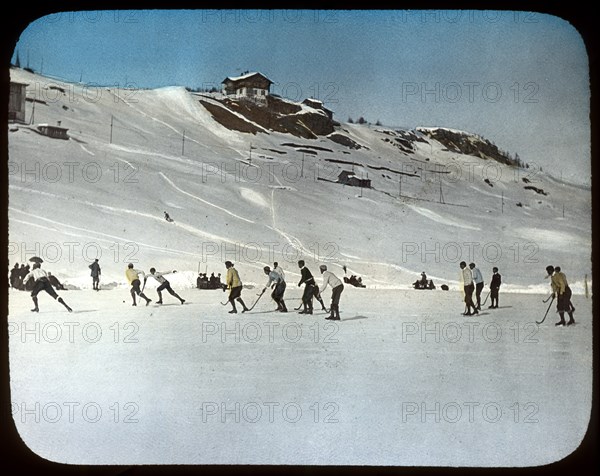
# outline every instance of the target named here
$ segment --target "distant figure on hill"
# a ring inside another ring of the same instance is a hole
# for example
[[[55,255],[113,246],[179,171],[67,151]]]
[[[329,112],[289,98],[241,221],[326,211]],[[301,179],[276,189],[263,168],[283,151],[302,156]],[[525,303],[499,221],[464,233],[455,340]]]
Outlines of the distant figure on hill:
[[[174,221],[165,210],[164,212],[164,216],[166,220],[166,221],[170,222],[173,222]]]

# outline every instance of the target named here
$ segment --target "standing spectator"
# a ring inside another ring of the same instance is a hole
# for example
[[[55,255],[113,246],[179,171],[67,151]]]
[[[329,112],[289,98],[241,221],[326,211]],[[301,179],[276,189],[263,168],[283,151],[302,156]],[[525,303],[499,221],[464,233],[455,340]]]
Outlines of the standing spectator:
[[[99,291],[99,282],[101,273],[101,269],[100,267],[98,258],[97,257],[93,263],[89,265],[89,269],[91,269],[91,276],[93,279],[93,289],[97,291]]]
[[[10,286],[14,289],[18,289],[19,287],[19,264],[15,263],[14,267],[11,269],[10,274]]]
[[[501,284],[501,276],[498,272],[498,268],[493,266],[493,273],[490,286],[490,290],[491,304],[488,308],[498,308],[499,291]]]
[[[484,287],[484,281],[480,270],[476,267],[475,263],[470,263],[469,266],[471,270],[472,274],[473,281],[475,284],[475,291],[477,303],[477,310],[481,310],[481,294]]]
[[[463,315],[467,315],[478,314],[476,307],[473,302],[472,297],[475,287],[473,281],[471,270],[466,264],[463,260],[459,265],[462,271],[461,276],[464,288],[465,298],[464,300],[467,308]],[[473,308],[473,313],[471,313],[471,308]]]

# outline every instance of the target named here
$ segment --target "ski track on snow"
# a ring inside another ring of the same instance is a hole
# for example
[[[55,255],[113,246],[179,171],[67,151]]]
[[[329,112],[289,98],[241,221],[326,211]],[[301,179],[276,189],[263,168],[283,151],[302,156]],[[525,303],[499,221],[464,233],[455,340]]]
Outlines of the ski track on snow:
[[[159,172],[159,175],[163,177],[171,186],[181,193],[182,193],[207,205],[211,206],[231,216],[249,223],[255,224],[255,222],[240,216],[224,208],[219,206],[199,197],[179,188],[173,181],[166,176],[163,172]]]
[[[29,194],[33,193],[54,198],[78,202],[87,206],[97,208],[103,210],[136,216],[154,220],[159,222],[162,224],[166,223],[163,217],[159,217],[145,213],[120,208],[97,204],[92,202],[79,200],[46,192],[36,190],[32,190],[13,185],[9,185],[9,187],[17,190],[24,191]],[[220,236],[205,232],[189,225],[185,225],[187,230],[196,235],[216,241],[226,242],[231,244],[235,244],[238,242]],[[177,222],[169,224],[169,226],[173,226],[184,227],[183,223]]]
[[[42,221],[48,222],[54,225],[60,226],[60,229],[56,227],[48,227],[35,223],[14,218],[11,220],[29,226],[33,226],[63,234],[70,236],[95,240],[100,242],[104,242],[111,245],[114,244],[114,240],[119,240],[126,243],[131,242],[130,238],[98,232],[91,230],[78,227],[33,214],[11,207],[9,207],[9,210],[23,214]],[[136,241],[137,245],[158,251],[182,255],[197,256],[197,253],[193,253],[170,248],[166,248]],[[63,228],[70,228],[83,231],[91,232],[91,234],[74,233]],[[108,238],[100,238],[94,234]]]

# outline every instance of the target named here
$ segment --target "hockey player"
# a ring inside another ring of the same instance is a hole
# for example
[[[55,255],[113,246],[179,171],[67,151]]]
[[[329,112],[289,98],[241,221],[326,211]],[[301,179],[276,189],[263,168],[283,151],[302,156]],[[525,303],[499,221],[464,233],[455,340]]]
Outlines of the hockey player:
[[[91,271],[91,274],[90,274],[93,280],[93,288],[94,290],[99,291],[99,282],[101,273],[101,269],[100,267],[98,258],[96,258],[94,262],[88,266]]]
[[[132,286],[130,291],[133,301],[132,306],[137,306],[136,299],[136,294],[146,300],[146,307],[151,301],[151,299],[147,298],[141,290],[140,287],[140,282],[139,275],[145,276],[143,271],[134,269],[133,265],[134,264],[130,263],[125,273],[128,281],[131,286]]]
[[[298,284],[299,288],[302,284],[305,284],[305,287],[302,298],[302,302],[304,307],[302,311],[299,312],[299,314],[313,314],[312,300],[314,293],[315,282],[312,274],[309,269],[305,267],[305,264],[304,260],[299,260],[298,265],[301,270],[301,279]]]
[[[264,272],[269,278],[264,288],[263,287],[263,292],[274,283],[273,291],[271,294],[272,299],[277,303],[277,310],[281,312],[288,312],[283,298],[285,291],[286,287],[286,283],[284,279],[281,275],[274,270],[272,271],[268,266],[264,266]]]
[[[157,272],[153,267],[149,270],[151,275],[144,277],[144,284],[148,277],[152,277],[161,284],[159,286],[156,290],[160,299],[155,303],[159,304],[163,304],[161,291],[165,290],[178,299],[179,299],[181,304],[185,304],[185,300],[180,297],[171,287],[169,281],[163,276],[166,274],[170,274],[171,271],[161,272]],[[176,270],[173,270],[172,273],[176,273]]]
[[[468,316],[479,313],[476,307],[473,302],[472,297],[475,288],[472,275],[471,269],[467,267],[466,262],[462,261],[459,265],[461,269],[461,275],[464,288],[465,298],[465,303],[468,309],[462,314]],[[473,308],[473,313],[471,313],[471,308]]]
[[[37,296],[41,291],[45,291],[52,297],[60,303],[70,312],[72,312],[72,310],[64,301],[61,297],[59,297],[48,280],[47,273],[41,267],[41,263],[34,263],[32,269],[24,278],[23,283],[27,283],[30,279],[34,279],[33,289],[31,293],[31,296],[34,303],[34,308],[30,310],[33,312],[39,312],[38,301]]]
[[[560,271],[558,271],[552,266],[550,265],[545,268],[548,274],[546,278],[551,277],[551,285],[553,292],[557,299],[557,309],[561,320],[554,325],[558,326],[570,325],[575,324],[572,307],[570,301],[572,293],[569,287],[565,274]],[[565,322],[564,315],[566,311],[570,318],[568,323]]]
[[[332,287],[332,292],[330,310],[330,315],[325,319],[330,320],[340,320],[339,307],[339,302],[341,294],[344,288],[342,281],[331,272],[327,270],[327,265],[320,265],[320,270],[323,277],[323,284],[320,289],[320,293],[324,292],[328,284]]]
[[[283,270],[279,265],[278,262],[274,262],[273,265],[273,270],[281,276],[284,281],[285,279],[285,274]]]
[[[569,307],[572,312],[576,311],[572,303],[571,299],[569,299]],[[560,266],[556,266],[555,268],[555,272],[557,273],[561,273],[561,268]],[[563,273],[562,273],[563,275],[565,274]],[[565,278],[566,280],[566,275]]]
[[[493,266],[493,273],[490,286],[491,305],[488,307],[492,309],[494,308],[498,308],[499,289],[501,285],[501,276],[498,272],[498,268]]]
[[[477,303],[477,310],[481,310],[481,293],[484,287],[484,282],[483,277],[480,271],[476,266],[475,263],[470,263],[469,266],[471,270],[472,274],[473,281],[475,285],[475,291]]]
[[[225,264],[227,270],[226,279],[226,284],[230,291],[229,297],[228,301],[232,304],[232,310],[228,312],[231,314],[237,313],[235,302],[236,299],[243,307],[243,313],[249,310],[248,309],[241,297],[242,285],[239,275],[232,262],[230,261],[226,261]]]

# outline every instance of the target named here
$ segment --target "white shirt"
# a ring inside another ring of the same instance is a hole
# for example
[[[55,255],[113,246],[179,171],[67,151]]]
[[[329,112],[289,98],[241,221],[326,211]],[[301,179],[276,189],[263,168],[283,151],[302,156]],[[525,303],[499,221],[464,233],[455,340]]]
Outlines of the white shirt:
[[[34,282],[43,277],[47,278],[47,274],[44,269],[38,268],[37,269],[33,269],[27,274],[23,280],[23,283],[25,283],[32,277],[34,278]]]
[[[480,271],[477,267],[475,267],[471,269],[472,273],[472,276],[473,280],[476,284],[484,282],[483,277]]]
[[[284,272],[280,266],[278,266],[273,269],[273,271],[274,271],[280,275],[283,280],[285,280],[285,276]]]
[[[321,294],[325,290],[328,284],[332,287],[332,289],[342,284],[342,281],[333,274],[332,272],[328,271],[324,271],[323,274],[323,284],[320,290]]]
[[[472,285],[473,283],[473,279],[471,271],[471,270],[468,266],[461,270],[461,271],[463,283],[464,286]]]
[[[166,274],[171,274],[171,272],[170,271],[164,272],[155,271],[155,273],[154,274],[150,273],[148,276],[148,277],[152,277],[156,279],[159,283],[163,284],[166,280],[167,279],[162,276]]]

